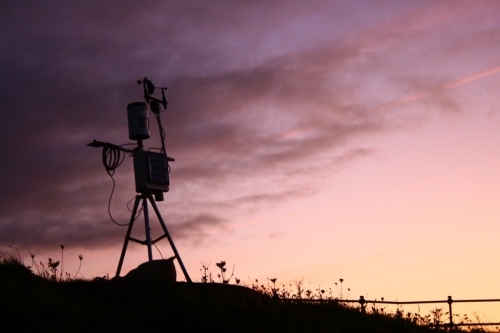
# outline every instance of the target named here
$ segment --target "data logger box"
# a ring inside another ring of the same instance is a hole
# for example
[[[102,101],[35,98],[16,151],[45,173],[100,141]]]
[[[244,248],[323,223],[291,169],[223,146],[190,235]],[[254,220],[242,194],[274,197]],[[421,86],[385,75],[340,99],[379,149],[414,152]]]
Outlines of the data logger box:
[[[169,183],[168,158],[165,154],[141,150],[136,150],[133,155],[136,186],[136,192],[146,194],[157,194],[169,191]]]

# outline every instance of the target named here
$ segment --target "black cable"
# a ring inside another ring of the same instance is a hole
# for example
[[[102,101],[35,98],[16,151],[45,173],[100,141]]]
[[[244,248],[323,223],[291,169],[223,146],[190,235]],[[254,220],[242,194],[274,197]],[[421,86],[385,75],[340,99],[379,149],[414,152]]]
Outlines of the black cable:
[[[120,226],[126,226],[130,223],[123,224],[116,222],[112,216],[110,207],[116,184],[113,176],[115,171],[122,163],[125,157],[117,146],[110,144],[103,146],[102,155],[102,160],[105,167],[106,171],[111,178],[113,183],[112,189],[108,203],[108,213],[113,223],[114,223]]]
[[[165,131],[162,125],[160,115],[159,113],[154,113],[155,118],[157,121],[159,129],[161,143],[162,147],[161,148],[160,153],[162,153],[166,156],[168,156],[166,151],[165,144]],[[167,162],[167,171],[169,174],[171,170],[167,159],[166,164]]]
[[[102,155],[102,160],[106,170],[111,177],[116,169],[116,168],[120,166],[124,159],[124,155],[122,155],[120,150],[117,146],[110,144],[106,144],[108,145],[103,146]]]
[[[164,258],[161,252],[156,244],[156,242],[152,244],[156,247],[156,248],[159,253],[162,260],[164,259]]]
[[[164,140],[165,142],[165,131],[162,126],[160,117],[159,113],[154,113],[155,118],[157,121],[159,129],[161,144],[162,145],[161,149],[161,153],[165,153],[166,155],[165,145]]]
[[[137,220],[137,218],[141,215],[143,208],[142,204],[137,211],[136,209],[136,215],[137,216],[133,217],[133,221]],[[128,210],[131,212],[133,212],[132,208],[131,210],[129,206],[129,204],[137,197],[135,196],[129,200],[126,205]]]

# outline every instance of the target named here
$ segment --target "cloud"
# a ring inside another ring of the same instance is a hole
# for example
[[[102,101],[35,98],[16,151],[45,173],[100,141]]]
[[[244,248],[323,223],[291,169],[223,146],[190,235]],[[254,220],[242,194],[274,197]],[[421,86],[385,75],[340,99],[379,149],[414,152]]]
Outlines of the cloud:
[[[432,49],[434,41],[451,30],[435,31],[440,22],[432,13],[432,7],[421,7],[417,13],[408,9],[390,19],[370,16],[370,25],[359,24],[350,29],[347,12],[355,16],[357,9],[346,4],[331,6],[318,2],[311,6],[296,2],[280,11],[270,11],[267,2],[244,4],[225,2],[209,5],[202,2],[127,2],[60,5],[33,3],[29,6],[8,4],[0,15],[1,46],[0,69],[5,85],[0,96],[2,115],[0,136],[3,161],[0,171],[0,187],[9,197],[0,202],[0,242],[48,244],[58,243],[102,247],[123,236],[107,218],[107,208],[112,183],[102,167],[100,151],[85,145],[94,139],[120,144],[128,142],[126,104],[142,100],[142,90],[134,81],[148,75],[157,85],[166,85],[169,108],[162,115],[168,153],[177,159],[172,163],[171,190],[167,195],[170,228],[177,238],[199,244],[211,236],[211,230],[230,232],[232,219],[321,191],[321,179],[373,154],[375,150],[367,139],[408,126],[421,120],[421,113],[397,113],[401,108],[426,98],[428,109],[445,105],[449,109],[458,108],[453,87],[488,76],[479,74],[463,79],[421,65],[412,67],[407,64]],[[113,217],[126,222],[131,216],[125,205],[134,195],[132,160],[127,156],[115,176],[117,186],[111,205]],[[151,117],[151,139],[145,142],[147,146],[159,146],[157,130]],[[468,41],[456,37],[447,43],[449,50]],[[447,16],[447,25],[468,11],[459,10]],[[415,55],[407,55],[407,47],[413,43],[420,44]],[[380,84],[386,84],[394,94],[380,94]],[[347,25],[342,29],[332,17]]]
[[[461,86],[499,73],[500,71],[500,67],[497,67],[473,74],[463,78],[461,78],[452,82],[446,82],[438,84],[431,84],[431,87],[421,91],[415,90],[419,91],[411,95],[406,96],[381,106],[374,110],[373,112],[382,112],[394,108],[419,101],[430,98],[434,98],[436,100],[443,97],[442,93]],[[459,108],[450,98],[448,101],[448,107],[444,108],[446,110],[455,110]],[[417,86],[430,86],[429,81],[425,84],[421,84]],[[414,83],[414,79],[411,81]]]
[[[217,215],[213,215],[208,213],[200,213],[191,215],[189,214],[185,214],[174,219],[178,221],[172,225],[172,236],[176,239],[181,239],[186,240],[194,246],[198,246],[204,243],[204,242],[214,230],[229,232],[226,226],[229,222]],[[167,228],[171,228],[168,225]]]

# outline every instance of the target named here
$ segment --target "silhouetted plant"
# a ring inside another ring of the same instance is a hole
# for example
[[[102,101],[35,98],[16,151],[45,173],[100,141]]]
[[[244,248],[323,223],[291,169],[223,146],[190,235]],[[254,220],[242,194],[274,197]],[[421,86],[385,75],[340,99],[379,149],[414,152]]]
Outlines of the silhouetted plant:
[[[51,272],[50,279],[55,280],[57,280],[57,267],[59,266],[60,262],[58,261],[53,261],[52,258],[49,258],[48,265],[50,272]]]
[[[235,266],[233,264],[233,269],[230,277],[226,279],[226,274],[227,270],[225,266],[226,266],[226,261],[222,261],[217,263],[216,264],[220,271],[217,275],[218,278],[220,283],[224,284],[228,284],[233,276],[234,276],[234,270]],[[213,283],[215,282],[212,277],[212,273],[209,270],[209,268],[210,264],[206,264],[202,262],[202,268],[200,269],[201,275],[201,282],[204,283]],[[236,278],[235,277],[236,284],[239,284],[241,280]]]
[[[80,271],[82,263],[83,258],[82,254],[80,254],[78,255],[79,261],[79,266],[77,272],[75,274],[75,279]],[[83,279],[83,276],[82,277]]]
[[[302,287],[304,278],[301,279],[303,280],[295,281],[294,282],[297,292],[292,297],[292,298],[301,299],[303,298],[302,295],[304,293],[304,289]]]
[[[273,285],[271,289],[271,296],[274,298],[278,298],[279,295],[278,294],[279,289],[276,288],[276,284],[277,278],[272,278],[267,280],[273,284]]]
[[[21,255],[18,249],[11,246],[7,246],[13,249],[13,251],[11,252],[1,252],[0,250],[0,263],[5,264],[23,264],[23,260]]]
[[[28,249],[32,261],[30,266],[25,266],[29,269],[35,274],[46,279],[62,281],[67,280],[71,280],[71,274],[64,271],[63,263],[64,257],[64,245],[60,245],[61,251],[61,261],[56,261],[49,257],[46,266],[41,260],[38,264],[35,259],[35,254]],[[74,276],[75,279],[79,273],[82,278],[84,278],[80,272],[82,264],[83,257],[80,253],[78,256],[79,260],[79,266],[77,271]],[[60,268],[59,275],[57,273]]]
[[[201,282],[204,283],[214,283],[214,281],[212,278],[212,273],[208,271],[210,264],[210,263],[207,265],[203,263],[200,264],[202,264],[202,268],[200,270],[202,274]]]
[[[316,290],[317,294],[317,298],[321,300],[325,297],[324,296],[325,290],[320,288],[322,287],[321,286],[317,286],[319,287]]]
[[[216,265],[220,270],[220,274],[218,274],[219,280],[220,282],[224,284],[228,284],[231,278],[233,277],[234,273],[234,268],[235,266],[233,264],[233,270],[230,277],[226,279],[226,278],[225,274],[227,270],[225,266],[226,264],[226,262],[224,261],[220,261],[222,262],[216,263]]]
[[[339,279],[340,285],[340,289],[339,291],[338,284],[339,283],[335,283],[335,284],[339,297],[340,300],[344,299],[344,298],[343,291],[343,285],[344,279],[342,278]],[[348,294],[346,298],[345,299],[347,299],[349,298],[350,288],[348,288]]]
[[[61,263],[60,268],[61,268],[59,280],[62,280],[64,268],[64,245],[61,244],[60,246],[61,250]]]

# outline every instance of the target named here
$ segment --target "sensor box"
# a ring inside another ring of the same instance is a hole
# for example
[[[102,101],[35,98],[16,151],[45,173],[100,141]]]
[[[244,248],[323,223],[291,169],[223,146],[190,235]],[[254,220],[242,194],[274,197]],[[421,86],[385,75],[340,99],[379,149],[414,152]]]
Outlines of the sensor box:
[[[149,127],[149,121],[146,104],[143,102],[136,102],[128,104],[127,109],[128,118],[129,134],[129,138],[132,140],[144,140],[150,138]]]
[[[150,194],[155,194],[169,191],[168,157],[165,154],[141,150],[136,150],[133,154],[136,185],[136,192]]]

